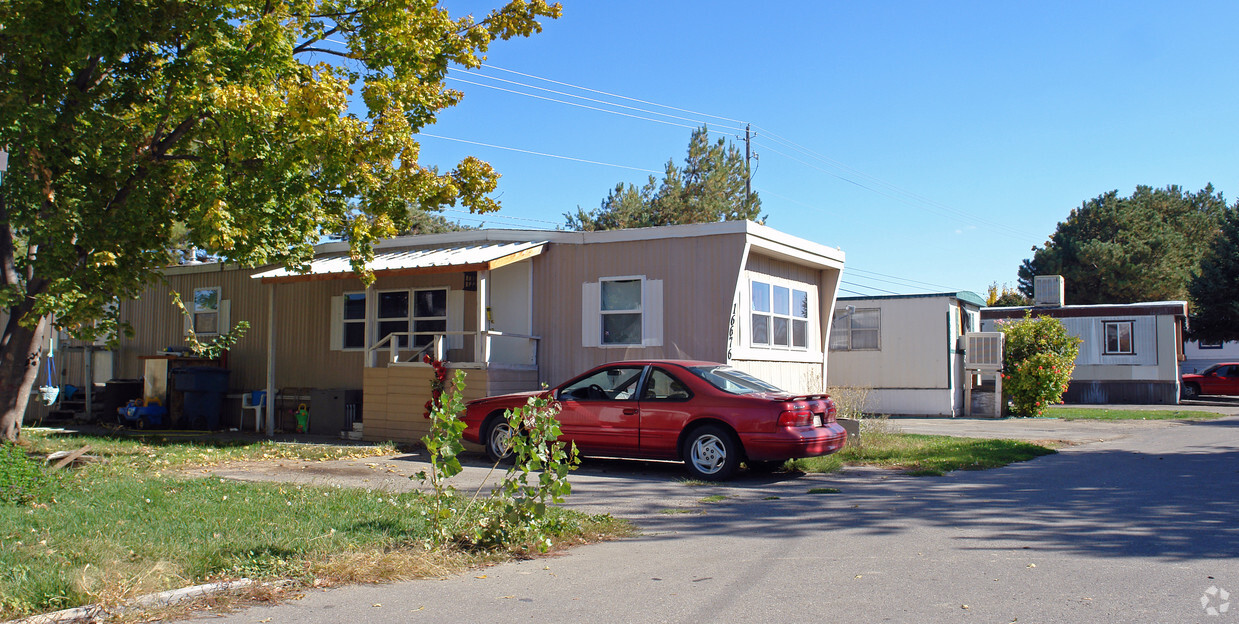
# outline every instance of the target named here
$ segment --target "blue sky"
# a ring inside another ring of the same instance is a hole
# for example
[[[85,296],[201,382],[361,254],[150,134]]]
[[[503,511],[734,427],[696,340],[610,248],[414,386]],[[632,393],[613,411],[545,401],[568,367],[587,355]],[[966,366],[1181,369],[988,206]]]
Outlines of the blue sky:
[[[567,1],[562,17],[531,38],[495,43],[482,71],[452,73],[462,80],[450,83],[467,94],[462,104],[441,114],[422,142],[422,162],[447,167],[469,154],[488,160],[500,173],[501,213],[479,217],[448,211],[444,216],[484,227],[555,228],[575,208],[594,209],[617,182],[641,184],[671,158],[683,161],[691,127],[704,123],[735,140],[744,121],[755,126],[758,162],[753,180],[770,226],[847,252],[843,295],[971,290],[982,293],[991,282],[1015,284],[1017,267],[1074,207],[1111,189],[1127,195],[1139,184],[1199,189],[1210,182],[1233,203],[1239,188],[1239,47],[1233,40],[1239,2],[903,2]],[[495,3],[447,0],[453,14],[482,14]],[[538,90],[535,86],[651,111],[624,109]],[[647,102],[643,103],[555,84],[542,78]],[[663,123],[591,110],[586,105],[664,121]],[[595,164],[513,151],[522,150],[601,163]],[[575,106],[493,88],[573,102]]]

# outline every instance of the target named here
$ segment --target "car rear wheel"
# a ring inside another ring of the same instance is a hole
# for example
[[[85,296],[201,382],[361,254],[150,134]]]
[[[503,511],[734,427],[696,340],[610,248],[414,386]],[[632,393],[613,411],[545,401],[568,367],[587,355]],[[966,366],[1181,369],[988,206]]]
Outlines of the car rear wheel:
[[[717,481],[726,480],[734,474],[740,462],[741,449],[739,444],[729,431],[714,425],[705,425],[693,431],[685,442],[684,456],[687,469],[694,477],[706,480]]]
[[[1193,383],[1183,384],[1181,391],[1182,398],[1187,399],[1194,399],[1199,397],[1200,393],[1199,387]]]
[[[512,457],[511,440],[513,433],[511,426],[502,415],[491,416],[487,423],[483,439],[486,455],[494,462],[510,461]]]

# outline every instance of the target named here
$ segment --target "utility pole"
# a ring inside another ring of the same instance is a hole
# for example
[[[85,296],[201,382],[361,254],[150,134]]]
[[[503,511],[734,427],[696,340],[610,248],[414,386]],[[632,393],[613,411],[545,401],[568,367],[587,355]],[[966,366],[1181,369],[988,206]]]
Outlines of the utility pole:
[[[746,123],[745,136],[745,148],[746,178],[745,180],[746,208],[751,200],[751,168],[750,164],[751,152],[751,125]]]

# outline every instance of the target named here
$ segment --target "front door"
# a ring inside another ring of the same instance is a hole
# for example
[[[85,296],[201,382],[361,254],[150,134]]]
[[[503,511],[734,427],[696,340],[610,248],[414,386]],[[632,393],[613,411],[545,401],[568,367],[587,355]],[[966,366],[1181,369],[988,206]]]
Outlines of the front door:
[[[620,365],[603,369],[573,381],[562,388],[558,397],[562,410],[559,417],[563,441],[575,443],[582,453],[599,455],[635,453],[639,446],[640,413],[637,392],[644,366],[636,365]]]

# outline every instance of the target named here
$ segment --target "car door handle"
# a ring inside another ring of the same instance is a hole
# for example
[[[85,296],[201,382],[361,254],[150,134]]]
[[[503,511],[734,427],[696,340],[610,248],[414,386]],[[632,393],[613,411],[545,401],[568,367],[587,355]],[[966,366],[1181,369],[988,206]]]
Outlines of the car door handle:
[[[634,408],[625,408],[622,413],[625,415],[635,415],[638,413],[638,409]]]

